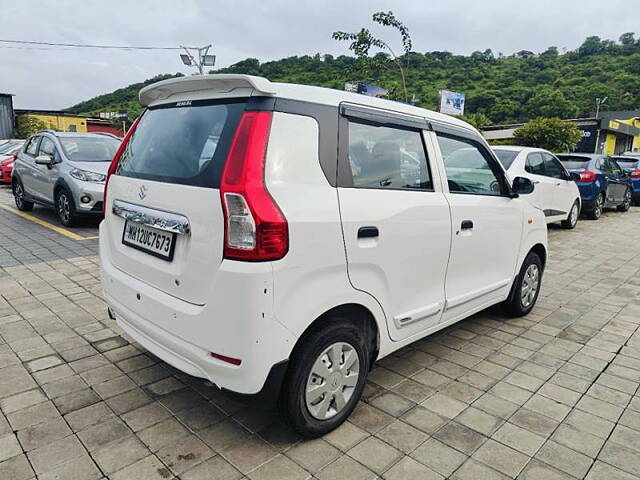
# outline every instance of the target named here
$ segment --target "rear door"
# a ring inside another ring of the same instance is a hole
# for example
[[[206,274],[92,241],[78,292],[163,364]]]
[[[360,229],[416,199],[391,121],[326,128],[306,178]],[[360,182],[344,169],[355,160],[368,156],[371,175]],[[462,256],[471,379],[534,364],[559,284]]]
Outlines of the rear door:
[[[436,127],[436,136],[450,191],[446,196],[450,205],[452,225],[451,248],[445,285],[446,305],[442,322],[456,321],[506,298],[514,278],[520,248],[523,225],[523,199],[508,197],[509,190],[503,170],[484,144],[469,133],[457,133],[446,130],[440,131]]]
[[[177,102],[149,108],[143,115],[123,153],[116,171],[109,181],[105,217],[109,254],[115,267],[144,282],[185,301],[200,305],[204,304],[223,257],[224,222],[219,190],[219,185],[227,154],[240,118],[246,106],[246,99]],[[147,226],[152,225],[157,229],[140,228],[140,222]]]
[[[24,151],[19,154],[20,161],[15,164],[16,171],[23,185],[25,192],[29,195],[37,197],[36,183],[35,178],[38,174],[37,166],[35,163],[41,136],[35,136],[31,137]]]
[[[563,166],[554,156],[544,151],[542,154],[544,160],[545,170],[546,174],[552,183],[553,187],[552,207],[554,211],[554,216],[566,217],[575,200],[575,188],[572,181],[569,180],[568,174]]]
[[[438,325],[444,304],[444,281],[451,239],[449,208],[439,182],[434,184],[433,162],[425,147],[422,128],[427,126],[425,121],[406,121],[401,117],[390,117],[389,113],[368,108],[362,111],[355,109],[344,109],[340,127],[340,160],[338,193],[350,282],[355,288],[370,294],[380,303],[385,313],[390,337],[396,342]]]

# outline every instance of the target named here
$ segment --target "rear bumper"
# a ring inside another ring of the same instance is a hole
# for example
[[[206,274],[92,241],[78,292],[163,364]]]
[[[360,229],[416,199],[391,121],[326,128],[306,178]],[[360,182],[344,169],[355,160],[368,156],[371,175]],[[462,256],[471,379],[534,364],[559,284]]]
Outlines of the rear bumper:
[[[11,167],[0,167],[0,183],[7,184],[11,184],[12,180],[12,172],[13,168]]]
[[[267,392],[279,392],[280,384],[286,370],[286,361],[295,342],[289,331],[273,318],[272,311],[265,308],[265,304],[272,306],[272,297],[265,302],[250,297],[255,294],[257,284],[262,290],[271,292],[271,266],[267,264],[256,265],[233,262],[223,263],[216,275],[212,296],[205,305],[195,305],[181,300],[141,281],[116,268],[111,262],[104,224],[100,228],[100,247],[101,273],[105,299],[118,324],[126,333],[152,353],[176,368],[190,375],[207,379],[221,388],[244,396],[261,395],[266,397]],[[242,360],[237,366],[212,357],[211,352]]]
[[[582,210],[584,211],[593,210],[595,203],[595,201],[600,192],[599,186],[594,183],[577,183],[581,198]]]

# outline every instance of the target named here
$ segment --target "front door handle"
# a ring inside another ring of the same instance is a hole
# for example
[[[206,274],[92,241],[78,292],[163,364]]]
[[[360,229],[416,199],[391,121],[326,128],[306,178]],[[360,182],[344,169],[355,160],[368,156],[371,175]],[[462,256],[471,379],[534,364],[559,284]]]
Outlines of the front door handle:
[[[379,236],[379,231],[377,227],[373,226],[365,226],[359,228],[357,236],[359,238],[374,238]]]
[[[469,220],[463,220],[461,224],[461,230],[464,230],[473,229],[474,226],[473,221]]]

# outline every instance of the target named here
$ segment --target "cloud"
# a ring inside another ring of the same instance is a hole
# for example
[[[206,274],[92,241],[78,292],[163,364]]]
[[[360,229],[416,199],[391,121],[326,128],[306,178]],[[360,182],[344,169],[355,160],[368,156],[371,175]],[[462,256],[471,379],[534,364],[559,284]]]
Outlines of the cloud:
[[[520,50],[542,51],[552,45],[573,50],[590,34],[612,39],[637,27],[630,3],[624,0],[601,2],[542,0],[531,2],[512,0],[431,2],[366,0],[350,1],[273,0],[260,2],[245,0],[185,0],[180,2],[164,0],[58,1],[52,2],[0,0],[0,38],[54,42],[167,46],[213,44],[219,67],[227,66],[247,57],[254,57],[264,61],[296,55],[320,53],[347,54],[346,46],[331,39],[333,30],[353,31],[370,24],[371,14],[375,11],[391,9],[410,29],[415,51],[445,50],[465,54],[488,48],[507,55]],[[57,48],[17,49],[0,43],[0,91],[17,94],[13,101],[17,107],[51,109],[62,108],[161,73],[190,72],[179,60],[177,51],[127,51]],[[393,42],[394,34],[389,30],[386,34]],[[381,27],[372,30],[382,33]]]

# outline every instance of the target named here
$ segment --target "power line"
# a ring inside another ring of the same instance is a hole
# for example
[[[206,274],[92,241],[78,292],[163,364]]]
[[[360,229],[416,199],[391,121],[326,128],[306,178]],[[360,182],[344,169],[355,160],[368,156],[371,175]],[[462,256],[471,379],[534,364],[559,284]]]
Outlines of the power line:
[[[133,46],[111,45],[84,44],[64,43],[43,42],[37,41],[0,39],[0,43],[4,43],[26,45],[37,45],[59,47],[91,48],[106,49],[137,50],[181,50],[181,47],[167,47],[145,46]]]

